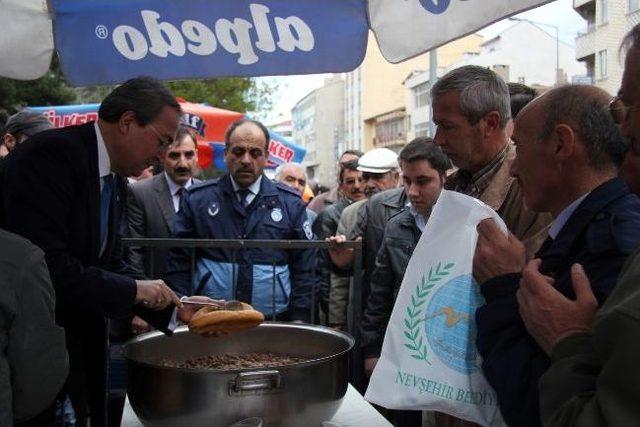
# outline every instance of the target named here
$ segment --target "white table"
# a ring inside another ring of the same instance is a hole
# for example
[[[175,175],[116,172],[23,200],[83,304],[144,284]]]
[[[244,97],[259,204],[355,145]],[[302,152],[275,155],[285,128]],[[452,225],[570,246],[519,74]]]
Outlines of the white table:
[[[325,427],[391,427],[392,425],[369,404],[357,390],[349,384],[345,397],[340,407],[332,419],[322,424]],[[121,425],[121,427],[141,427],[142,423],[137,418],[127,398],[125,403]]]

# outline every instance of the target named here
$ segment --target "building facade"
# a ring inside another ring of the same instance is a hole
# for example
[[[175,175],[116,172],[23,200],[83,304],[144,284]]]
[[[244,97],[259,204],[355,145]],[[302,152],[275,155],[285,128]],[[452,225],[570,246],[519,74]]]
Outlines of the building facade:
[[[449,65],[445,71],[451,70],[464,65],[478,65],[492,69],[507,82],[520,83],[532,86],[541,86],[548,87],[569,82],[576,76],[585,75],[585,65],[576,60],[574,47],[556,38],[555,30],[542,26],[536,23],[522,20],[516,22],[497,36],[482,43],[480,52],[476,54],[467,54],[460,60]]]
[[[359,149],[365,151],[375,147],[387,147],[398,151],[406,143],[411,126],[411,118],[406,104],[404,80],[412,71],[420,69],[429,70],[429,54],[424,54],[397,64],[391,64],[384,59],[371,32],[366,57],[358,69],[344,75],[345,92],[344,109],[345,115],[344,119],[345,129],[343,147]],[[437,50],[438,64],[445,66],[461,58],[465,52],[479,52],[482,36],[474,34],[444,45]]]
[[[585,81],[592,83],[612,94],[617,93],[621,82],[623,67],[623,62],[619,55],[619,47],[624,36],[631,28],[640,22],[640,0],[574,0],[573,4],[574,8],[587,22],[585,31],[576,37],[576,59],[584,63],[587,71]]]
[[[292,137],[295,143],[301,145],[307,150],[304,163],[309,180],[313,179],[324,186],[331,187],[335,182],[337,157],[343,148],[344,122],[344,84],[340,75],[336,75],[326,80],[323,86],[313,91],[299,101],[292,109]]]

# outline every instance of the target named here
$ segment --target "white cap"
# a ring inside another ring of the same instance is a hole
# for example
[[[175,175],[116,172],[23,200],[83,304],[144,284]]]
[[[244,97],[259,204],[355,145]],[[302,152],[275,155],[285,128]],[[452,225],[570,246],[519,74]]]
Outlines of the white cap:
[[[385,173],[398,168],[398,155],[393,151],[387,148],[377,148],[366,152],[358,161],[358,165],[357,170],[364,172],[377,173]]]

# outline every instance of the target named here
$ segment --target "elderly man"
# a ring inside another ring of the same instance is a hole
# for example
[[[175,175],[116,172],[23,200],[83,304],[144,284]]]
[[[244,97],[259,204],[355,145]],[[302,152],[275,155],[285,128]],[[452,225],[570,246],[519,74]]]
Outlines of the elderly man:
[[[597,294],[592,293],[599,278],[580,264],[573,264],[571,272],[575,299],[558,288],[553,279],[540,269],[540,260],[534,260],[525,268],[517,296],[521,315],[528,331],[551,358],[551,366],[541,379],[539,385],[542,423],[549,426],[619,426],[636,425],[640,417],[640,406],[638,402],[640,372],[636,367],[640,354],[637,337],[640,330],[640,255],[636,252],[623,269],[617,285],[607,300],[597,312]],[[640,124],[636,107],[640,102],[640,26],[635,26],[622,42],[627,54],[621,89],[618,96],[611,105],[611,111],[623,134],[635,148],[640,142]],[[637,173],[633,181],[639,181]]]
[[[591,286],[599,304],[603,303],[613,289],[625,259],[640,245],[640,201],[616,175],[628,148],[606,108],[611,97],[603,90],[588,86],[567,86],[554,89],[533,101],[522,110],[516,119],[514,138],[519,151],[511,171],[520,183],[527,205],[536,212],[550,212],[554,219],[549,230],[549,236],[538,253],[536,266],[563,296],[573,298],[574,294],[571,284],[571,265],[581,263],[591,280]],[[516,293],[526,259],[524,245],[512,235],[504,236],[492,221],[486,220],[478,226],[479,238],[474,261],[474,273],[486,302],[476,313],[478,333],[477,341],[478,349],[483,358],[483,371],[498,395],[501,411],[507,424],[522,426],[539,425],[538,380],[550,363],[548,356],[527,332],[518,311]]]
[[[291,162],[279,165],[276,169],[275,174],[275,180],[294,189],[303,197],[306,189],[307,189],[307,178],[304,166],[299,163]],[[312,226],[317,216],[316,212],[312,210],[307,206],[306,210],[308,219]]]
[[[509,125],[511,114],[509,91],[505,82],[491,70],[477,66],[465,66],[451,71],[437,81],[431,91],[433,102],[433,119],[438,128],[434,140],[443,150],[458,169],[447,181],[445,188],[463,193],[479,199],[497,211],[511,232],[525,243],[528,256],[532,256],[544,240],[546,228],[550,220],[548,214],[531,212],[524,204],[522,192],[516,179],[510,176],[509,171],[516,154],[515,147],[509,141]]]
[[[276,184],[262,174],[268,158],[269,132],[263,124],[254,120],[242,119],[231,124],[225,135],[225,157],[228,173],[218,180],[211,180],[190,189],[177,215],[173,230],[175,237],[182,238],[280,240],[310,240],[313,236],[303,203],[298,192],[286,185]],[[169,251],[166,279],[181,294],[204,295],[218,299],[239,300],[250,304],[267,316],[283,320],[308,320],[310,316],[311,294],[316,283],[314,250],[310,249],[289,251],[284,249],[254,248],[237,250],[225,248],[199,248],[196,252],[195,270],[192,277],[191,251],[175,247]]]
[[[103,101],[98,112],[98,121],[40,133],[30,138],[29,143],[19,145],[7,159],[5,172],[1,181],[4,228],[29,239],[43,250],[56,293],[56,321],[65,328],[70,361],[68,388],[79,424],[86,425],[90,418],[92,426],[106,425],[108,421],[105,413],[107,318],[128,319],[134,312],[159,329],[169,333],[170,320],[176,317],[175,305],[179,306],[177,317],[187,321],[194,313],[193,307],[183,307],[171,289],[160,280],[133,280],[134,271],[122,261],[120,237],[125,206],[126,177],[138,174],[155,161],[159,153],[173,141],[181,113],[179,104],[167,89],[155,79],[143,77],[129,80],[112,91]]]
[[[285,163],[277,167],[275,173],[275,180],[293,188],[301,195],[303,194],[307,184],[307,179],[304,166],[299,163],[292,162],[288,163]]]
[[[131,237],[140,238],[167,238],[171,236],[171,227],[185,192],[195,183],[200,181],[193,178],[197,170],[197,142],[191,131],[184,127],[180,127],[172,144],[161,154],[160,158],[164,172],[147,179],[136,182],[129,186],[128,203],[128,216],[130,233]],[[131,264],[148,277],[163,277],[165,271],[166,249],[158,248],[151,250],[147,250],[140,248],[131,248]]]

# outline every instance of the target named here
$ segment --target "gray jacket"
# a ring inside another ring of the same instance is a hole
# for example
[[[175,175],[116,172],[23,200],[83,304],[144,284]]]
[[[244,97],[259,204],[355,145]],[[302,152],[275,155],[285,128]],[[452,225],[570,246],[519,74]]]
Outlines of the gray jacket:
[[[171,227],[176,214],[171,193],[164,172],[149,178],[134,183],[129,186],[128,197],[127,216],[129,224],[129,232],[131,237],[138,238],[171,238]],[[149,249],[132,247],[129,251],[130,263],[138,273],[143,274],[150,278],[163,278],[166,266],[166,257],[167,249],[163,248]],[[193,179],[194,184],[201,181]]]
[[[0,295],[0,425],[9,426],[36,416],[51,404],[67,378],[68,370],[68,359],[66,350],[64,330],[55,324],[55,294],[42,251],[27,240],[0,229],[0,284],[2,288]]]
[[[365,357],[379,357],[387,325],[410,258],[421,236],[420,232],[410,211],[406,209],[391,218],[385,227],[383,240],[377,255],[370,281],[370,294],[365,306],[365,310],[362,325],[362,344],[365,349]]]

